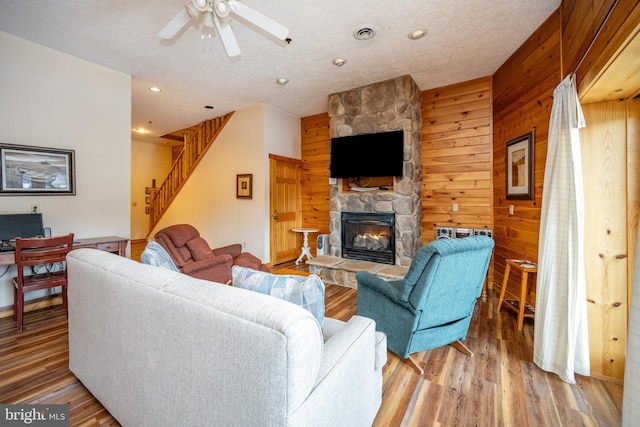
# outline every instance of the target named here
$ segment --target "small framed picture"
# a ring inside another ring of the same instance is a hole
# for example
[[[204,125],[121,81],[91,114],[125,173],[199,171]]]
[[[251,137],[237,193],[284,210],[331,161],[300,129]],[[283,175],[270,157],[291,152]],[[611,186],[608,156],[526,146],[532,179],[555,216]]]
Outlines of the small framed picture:
[[[0,195],[75,195],[75,151],[71,150],[4,144],[0,144]]]
[[[506,199],[533,199],[533,154],[534,133],[532,132],[507,142],[506,149]]]
[[[252,199],[252,174],[238,174],[237,179],[236,198],[241,199]]]

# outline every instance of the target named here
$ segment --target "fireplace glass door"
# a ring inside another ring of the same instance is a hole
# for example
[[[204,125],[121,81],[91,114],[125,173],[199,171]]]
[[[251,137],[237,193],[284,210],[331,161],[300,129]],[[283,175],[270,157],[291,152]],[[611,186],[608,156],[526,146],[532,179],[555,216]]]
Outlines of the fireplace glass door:
[[[342,231],[341,235],[342,245],[342,258],[348,258],[390,264],[395,264],[395,214],[391,213],[373,213],[343,212],[341,219]]]

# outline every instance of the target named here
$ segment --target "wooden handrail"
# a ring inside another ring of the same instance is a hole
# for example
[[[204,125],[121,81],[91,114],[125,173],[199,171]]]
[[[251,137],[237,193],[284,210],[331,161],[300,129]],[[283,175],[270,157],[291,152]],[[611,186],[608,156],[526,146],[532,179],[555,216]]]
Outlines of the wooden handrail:
[[[176,159],[164,182],[151,195],[150,212],[150,224],[149,232],[150,234],[186,182],[196,167],[218,136],[233,114],[233,111],[229,114],[204,121],[194,127],[196,131],[188,136],[186,134],[182,152]]]

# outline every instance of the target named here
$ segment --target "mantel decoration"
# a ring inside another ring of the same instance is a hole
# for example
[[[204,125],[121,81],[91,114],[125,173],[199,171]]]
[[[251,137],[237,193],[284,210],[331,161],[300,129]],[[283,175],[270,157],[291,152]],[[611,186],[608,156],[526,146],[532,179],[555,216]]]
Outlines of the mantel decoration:
[[[507,142],[506,149],[506,199],[522,199],[533,200],[533,151],[534,131]]]
[[[74,160],[75,154],[74,150],[69,150],[7,144],[0,144],[0,195],[75,195],[75,164]]]
[[[241,199],[252,199],[252,180],[253,174],[238,174],[237,177],[236,198]]]

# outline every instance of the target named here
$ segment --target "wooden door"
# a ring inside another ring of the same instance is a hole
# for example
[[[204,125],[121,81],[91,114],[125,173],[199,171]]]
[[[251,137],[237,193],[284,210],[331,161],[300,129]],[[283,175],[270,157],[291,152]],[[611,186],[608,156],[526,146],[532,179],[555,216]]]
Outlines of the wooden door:
[[[291,231],[291,228],[302,227],[301,200],[301,160],[293,159],[270,154],[270,243],[270,259],[272,265],[296,259],[300,250],[299,234]]]

